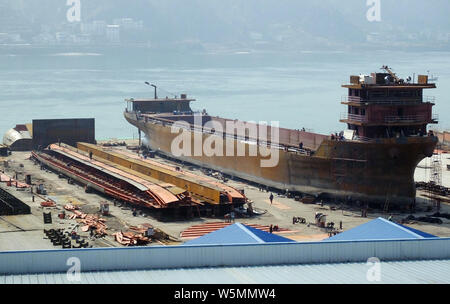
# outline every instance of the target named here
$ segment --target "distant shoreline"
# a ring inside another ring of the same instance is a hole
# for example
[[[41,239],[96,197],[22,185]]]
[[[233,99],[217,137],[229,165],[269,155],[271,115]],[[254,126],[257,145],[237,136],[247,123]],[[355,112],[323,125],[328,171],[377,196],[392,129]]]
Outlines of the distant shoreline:
[[[345,46],[311,46],[307,49],[302,49],[298,48],[292,49],[286,49],[279,47],[268,46],[259,48],[255,47],[220,46],[208,48],[203,47],[195,48],[184,47],[176,44],[169,44],[165,46],[151,47],[146,44],[116,45],[111,45],[107,44],[101,45],[47,45],[25,44],[0,44],[0,56],[5,51],[21,53],[17,55],[28,55],[31,50],[36,55],[42,55],[46,53],[97,53],[102,55],[119,51],[134,52],[139,51],[143,51],[152,53],[167,52],[175,54],[180,53],[192,55],[209,55],[213,54],[224,55],[238,55],[255,53],[260,54],[274,54],[282,52],[288,54],[319,54],[317,53],[329,54],[347,52],[375,52],[392,51],[388,45],[369,44]],[[428,52],[434,52],[445,53],[450,52],[450,48],[448,44],[443,44],[440,46],[423,45],[419,46],[403,45],[395,46],[395,52],[415,53]]]

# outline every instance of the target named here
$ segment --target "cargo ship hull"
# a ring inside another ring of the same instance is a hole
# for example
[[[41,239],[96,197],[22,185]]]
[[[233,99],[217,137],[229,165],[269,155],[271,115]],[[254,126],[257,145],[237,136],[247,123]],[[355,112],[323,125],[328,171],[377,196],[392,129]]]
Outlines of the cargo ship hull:
[[[125,111],[124,115],[127,121],[145,133],[146,143],[149,148],[172,158],[222,172],[229,175],[285,191],[302,193],[316,196],[320,195],[380,205],[386,204],[408,206],[414,205],[416,194],[414,179],[415,168],[421,160],[432,155],[438,139],[433,136],[408,137],[377,139],[366,141],[347,140],[343,141],[333,140],[327,136],[294,130],[281,129],[281,133],[289,134],[288,139],[290,147],[305,142],[312,153],[300,153],[294,150],[273,148],[278,154],[278,163],[272,167],[261,167],[261,160],[267,159],[261,156],[249,156],[249,152],[242,156],[226,156],[188,155],[175,156],[172,147],[174,141],[179,134],[173,132],[171,123],[181,119],[180,117],[154,114],[140,116],[133,112]],[[235,152],[241,144],[247,153],[255,143],[250,143],[246,140],[232,139],[221,136],[215,140],[222,140],[224,146],[232,142]],[[190,139],[193,147],[195,136],[201,136],[203,141],[216,135],[201,130],[197,132],[191,123]],[[216,117],[208,117],[209,120],[225,121],[227,119]]]

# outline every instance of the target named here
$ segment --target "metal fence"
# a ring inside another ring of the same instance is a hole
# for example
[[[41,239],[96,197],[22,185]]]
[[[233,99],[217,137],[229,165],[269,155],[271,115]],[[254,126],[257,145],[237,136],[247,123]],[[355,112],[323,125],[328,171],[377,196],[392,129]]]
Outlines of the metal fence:
[[[356,96],[351,96],[345,95],[341,97],[341,102],[347,103],[350,102],[355,102],[363,104],[367,103],[369,104],[392,105],[416,105],[421,103],[425,103],[436,104],[436,96],[427,96],[425,95],[421,97],[407,98],[403,97],[399,97],[393,98],[395,97],[386,98],[386,97],[378,99],[375,98],[367,99]]]

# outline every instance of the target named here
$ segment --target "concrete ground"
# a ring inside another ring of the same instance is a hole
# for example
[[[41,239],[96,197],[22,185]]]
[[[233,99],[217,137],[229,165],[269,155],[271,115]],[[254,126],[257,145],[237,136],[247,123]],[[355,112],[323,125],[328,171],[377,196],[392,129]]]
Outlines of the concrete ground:
[[[78,232],[93,246],[98,247],[120,246],[113,238],[111,234],[117,231],[127,231],[130,225],[137,226],[144,223],[148,223],[179,240],[180,233],[191,226],[208,222],[223,221],[223,218],[195,218],[191,220],[173,221],[161,221],[152,216],[152,212],[147,212],[136,217],[132,215],[132,208],[128,206],[114,206],[113,201],[108,198],[95,193],[85,193],[84,188],[80,186],[68,184],[67,179],[59,178],[57,174],[46,170],[42,170],[29,159],[30,152],[14,152],[9,158],[9,168],[4,168],[3,162],[0,162],[0,169],[10,176],[14,176],[15,172],[19,172],[19,181],[25,181],[25,174],[32,174],[32,183],[36,185],[43,184],[48,193],[48,197],[58,203],[56,208],[44,208],[39,205],[46,197],[36,197],[33,203],[31,190],[18,190],[13,187],[7,187],[5,183],[0,183],[0,187],[6,189],[30,206],[32,211],[32,215],[6,216],[0,216],[0,250],[51,249],[55,248],[43,233],[43,229],[55,228],[72,229],[77,224],[76,220],[60,219],[56,216],[66,203],[78,204],[84,213],[95,213],[99,211],[100,202],[109,201],[111,216],[105,217],[109,235],[103,238],[95,239],[90,239],[87,233]],[[227,181],[228,185],[244,190],[246,195],[253,203],[254,209],[265,214],[249,218],[237,218],[236,221],[249,224],[274,225],[294,231],[281,235],[300,241],[314,241],[323,239],[327,237],[326,229],[319,228],[314,225],[314,217],[316,212],[327,214],[327,222],[334,222],[337,229],[342,220],[343,230],[347,230],[381,216],[386,218],[390,215],[379,211],[369,210],[367,218],[361,217],[361,210],[357,208],[343,207],[338,203],[324,201],[324,205],[316,204],[304,204],[289,198],[275,194],[274,203],[270,204],[269,198],[270,192],[260,191],[257,187],[238,181]],[[444,224],[440,225],[427,223],[413,222],[408,226],[442,237],[450,237],[450,221],[443,218]],[[450,187],[450,173],[445,166],[450,163],[450,155],[442,155],[442,179],[445,186]],[[413,216],[423,216],[434,212],[426,212],[426,207],[432,205],[429,201],[422,199],[418,192],[418,211]],[[52,213],[53,221],[51,225],[43,225],[43,211]],[[417,168],[416,173],[416,180],[426,180],[427,169]],[[307,219],[307,224],[293,224],[292,220],[294,216]],[[394,219],[399,221],[407,216],[407,213],[393,212]],[[442,204],[441,212],[450,213],[450,204]],[[193,169],[196,174],[204,174],[198,169]],[[165,159],[155,158],[166,163],[171,163]],[[188,166],[183,166],[183,170],[188,170]],[[425,167],[424,162],[418,166]],[[175,242],[167,244],[178,244]]]

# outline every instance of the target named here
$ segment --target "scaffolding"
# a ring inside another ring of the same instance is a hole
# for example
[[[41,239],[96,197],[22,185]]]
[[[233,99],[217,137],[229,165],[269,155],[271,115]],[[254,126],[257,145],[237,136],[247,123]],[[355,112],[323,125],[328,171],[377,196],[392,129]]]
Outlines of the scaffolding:
[[[439,144],[436,148],[430,161],[431,162],[430,167],[430,176],[429,180],[430,184],[428,188],[428,193],[429,202],[431,206],[436,207],[439,205],[439,199],[436,194],[433,190],[434,189],[442,187],[442,159],[441,148]]]
[[[440,186],[442,185],[442,156],[440,152],[435,151],[433,154],[431,161],[431,171],[430,182],[434,183],[435,185]]]

